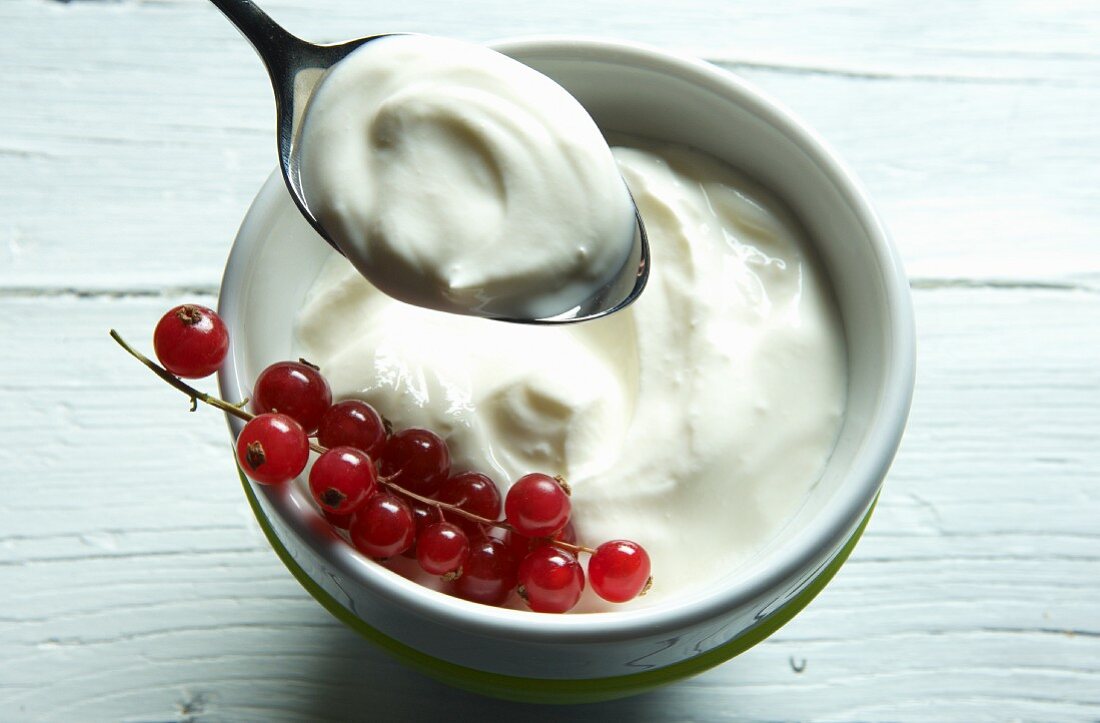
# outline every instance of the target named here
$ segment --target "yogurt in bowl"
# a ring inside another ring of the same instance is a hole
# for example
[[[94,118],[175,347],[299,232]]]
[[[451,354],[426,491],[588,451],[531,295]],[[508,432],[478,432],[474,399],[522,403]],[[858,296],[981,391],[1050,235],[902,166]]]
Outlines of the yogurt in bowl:
[[[300,353],[321,367],[338,398],[361,397],[383,412],[397,428],[419,427],[434,430],[448,441],[454,471],[482,471],[505,485],[534,470],[563,476],[570,483],[577,538],[589,545],[624,537],[644,545],[654,565],[655,586],[628,606],[648,606],[695,594],[747,562],[795,512],[824,467],[839,432],[847,389],[844,335],[828,284],[799,225],[771,196],[724,165],[685,147],[633,144],[614,151],[651,232],[653,261],[650,286],[634,306],[604,319],[563,327],[535,328],[428,311],[387,298],[336,253],[326,263],[297,319]],[[577,610],[621,610],[588,593]]]
[[[701,62],[634,45],[574,39],[548,39],[499,44],[495,47],[555,79],[580,100],[602,129],[687,146],[736,169],[775,194],[805,232],[836,299],[840,327],[819,320],[810,327],[833,330],[822,345],[847,380],[842,420],[836,404],[822,405],[840,429],[823,444],[828,458],[819,474],[797,490],[798,501],[762,499],[760,506],[781,511],[743,558],[700,575],[713,575],[705,585],[669,584],[670,596],[637,607],[587,615],[552,616],[476,605],[431,591],[360,557],[319,518],[299,488],[245,488],[274,547],[301,582],[338,617],[410,663],[444,680],[494,695],[563,702],[623,696],[703,670],[742,651],[770,633],[804,606],[841,565],[865,524],[903,430],[913,383],[913,332],[907,285],[889,241],[858,185],[814,135],[748,84]],[[247,396],[251,381],[266,364],[297,352],[290,322],[301,310],[327,255],[326,246],[312,237],[275,177],[263,188],[244,223],[228,263],[219,309],[234,335],[231,356],[221,375],[222,394],[232,402]],[[678,356],[659,376],[690,378],[697,372],[690,353],[668,346],[659,334],[640,357]],[[690,302],[694,289],[687,283],[669,298]],[[708,444],[705,425],[697,425],[690,444]],[[775,402],[795,421],[799,405]],[[603,503],[592,505],[592,525],[601,523]],[[721,384],[753,384],[751,378],[729,379],[718,375]],[[666,213],[656,193],[650,215]],[[749,451],[767,457],[765,439]],[[646,403],[624,393],[624,407]],[[696,401],[700,408],[713,401],[703,390]],[[692,323],[670,306],[669,319]],[[667,525],[671,531],[692,525],[691,519]],[[776,363],[789,363],[800,355],[793,350]],[[677,563],[704,551],[682,551]],[[643,443],[666,443],[659,433]],[[713,499],[698,503],[710,515]],[[653,569],[661,586],[663,563]],[[702,364],[721,362],[717,352]],[[582,525],[590,513],[576,514]],[[503,407],[523,411],[522,403]]]

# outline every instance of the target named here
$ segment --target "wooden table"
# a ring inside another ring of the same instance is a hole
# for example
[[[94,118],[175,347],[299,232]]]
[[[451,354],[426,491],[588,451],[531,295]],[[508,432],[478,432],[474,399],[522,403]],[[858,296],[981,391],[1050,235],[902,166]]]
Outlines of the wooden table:
[[[0,720],[277,720],[307,718],[714,719],[990,719],[1095,720],[1100,717],[1100,9],[1092,2],[926,3],[784,0],[663,2],[656,0],[559,0],[553,3],[268,0],[267,7],[292,30],[315,40],[406,29],[476,40],[531,33],[588,33],[640,41],[701,56],[750,79],[803,116],[848,160],[879,204],[911,273],[919,335],[917,391],[908,432],[867,535],[836,579],[804,613],[765,644],[696,679],[633,700],[571,709],[541,709],[490,701],[444,687],[405,669],[340,626],[297,585],[265,544],[236,483],[223,424],[212,411],[188,416],[185,400],[136,366],[106,336],[112,326],[144,346],[161,311],[183,299],[213,303],[227,249],[250,198],[273,166],[273,112],[266,79],[251,50],[211,6],[199,0],[0,1],[0,482]]]

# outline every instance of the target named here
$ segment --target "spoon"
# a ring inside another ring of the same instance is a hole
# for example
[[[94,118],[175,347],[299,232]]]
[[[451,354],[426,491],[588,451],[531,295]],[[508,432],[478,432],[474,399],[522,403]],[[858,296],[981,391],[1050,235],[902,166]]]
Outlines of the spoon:
[[[366,43],[386,35],[374,35],[330,45],[315,45],[302,40],[282,28],[251,0],[210,0],[235,26],[252,45],[264,63],[272,83],[276,102],[277,142],[280,170],[291,197],[305,218],[319,235],[340,254],[344,252],[329,235],[309,207],[302,186],[296,142],[306,106],[326,70]],[[582,303],[564,313],[542,318],[519,318],[472,312],[489,318],[520,323],[553,324],[587,321],[609,315],[626,307],[640,295],[648,279],[649,253],[647,235],[635,203],[635,231],[631,250],[618,273]]]

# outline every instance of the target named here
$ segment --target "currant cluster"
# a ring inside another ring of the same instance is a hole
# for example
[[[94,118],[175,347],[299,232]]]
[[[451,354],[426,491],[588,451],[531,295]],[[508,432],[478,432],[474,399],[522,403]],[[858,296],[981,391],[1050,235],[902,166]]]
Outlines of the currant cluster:
[[[450,453],[444,440],[430,430],[414,428],[392,432],[389,423],[367,403],[355,399],[333,403],[331,389],[318,368],[303,360],[278,362],[266,368],[256,379],[251,402],[256,414],[204,395],[157,369],[113,334],[120,343],[174,385],[197,398],[248,420],[236,443],[237,459],[247,475],[260,485],[286,484],[306,470],[311,449],[319,454],[308,473],[308,489],[326,520],[345,532],[357,551],[380,561],[399,555],[414,558],[424,572],[443,577],[451,594],[488,605],[502,605],[514,590],[536,612],[566,612],[576,604],[584,590],[586,575],[577,555],[589,553],[587,578],[595,593],[611,602],[624,602],[645,593],[651,583],[649,556],[638,543],[616,539],[593,549],[576,543],[568,485],[561,478],[533,472],[515,481],[502,501],[497,483],[482,473],[470,471],[452,473]],[[171,309],[157,325],[153,344],[164,369],[177,377],[195,378],[215,372],[228,350],[228,332],[215,312],[195,304]]]

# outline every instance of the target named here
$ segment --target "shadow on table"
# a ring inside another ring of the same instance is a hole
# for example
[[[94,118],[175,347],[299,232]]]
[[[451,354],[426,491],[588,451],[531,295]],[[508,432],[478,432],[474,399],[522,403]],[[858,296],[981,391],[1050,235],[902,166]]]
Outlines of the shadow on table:
[[[476,716],[487,716],[487,720],[557,721],[567,717],[571,721],[615,719],[644,720],[662,707],[661,700],[670,695],[675,696],[675,686],[630,698],[607,702],[570,706],[524,704],[487,698],[442,684],[405,666],[351,631],[341,627],[334,627],[324,633],[331,641],[330,654],[320,659],[316,671],[301,670],[301,674],[320,684],[315,690],[325,697],[311,703],[311,716],[336,720],[353,720],[365,718],[392,720],[453,720]]]

